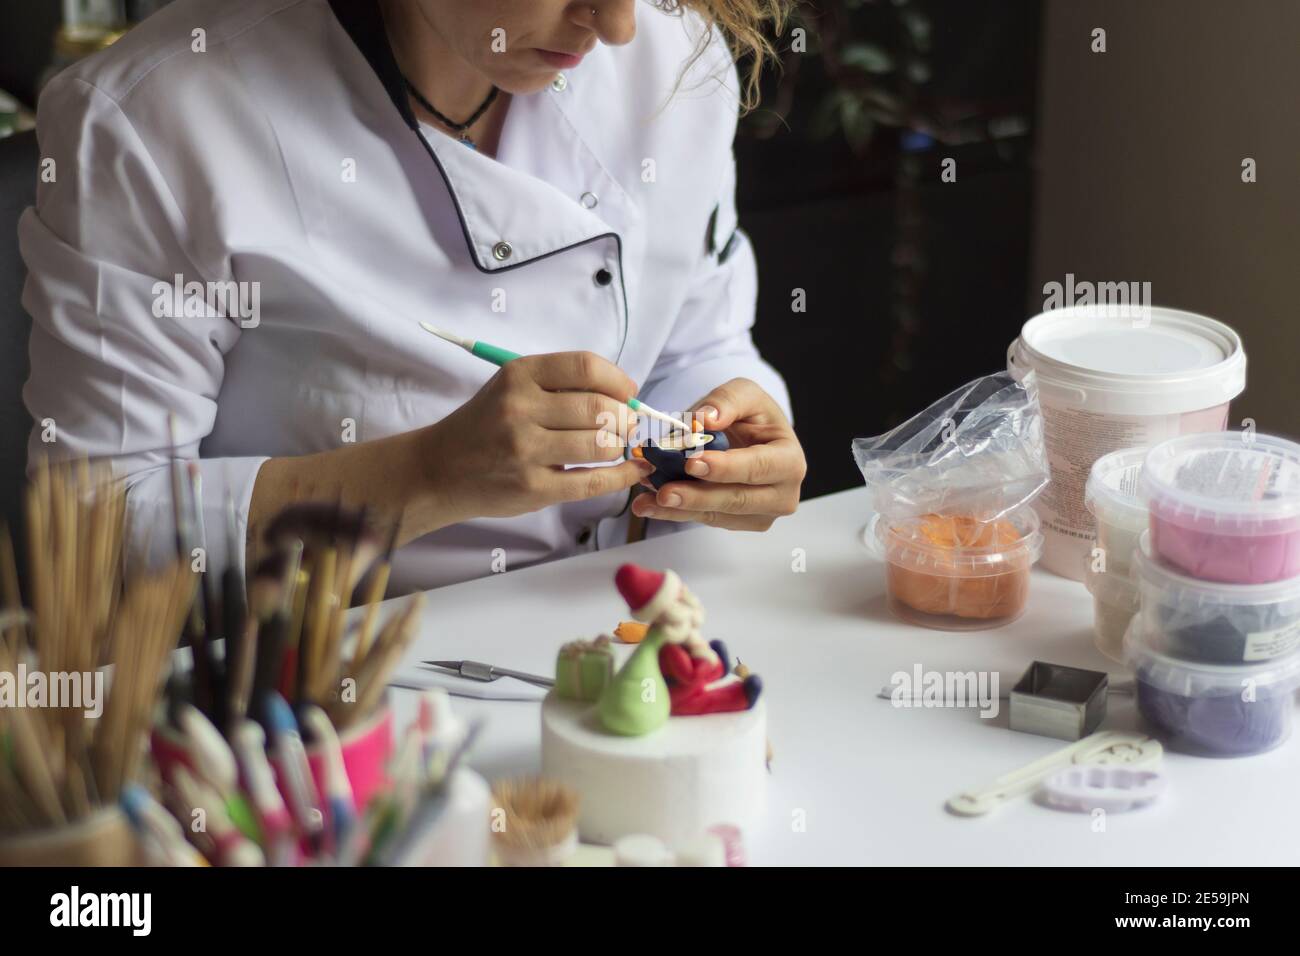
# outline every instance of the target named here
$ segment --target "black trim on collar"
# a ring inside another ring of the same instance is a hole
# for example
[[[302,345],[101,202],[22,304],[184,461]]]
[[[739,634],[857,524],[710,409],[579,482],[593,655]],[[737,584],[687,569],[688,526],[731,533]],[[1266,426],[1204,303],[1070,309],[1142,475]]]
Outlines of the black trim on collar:
[[[413,130],[418,130],[418,121],[410,104],[404,81],[387,36],[379,0],[328,0],[337,19],[372,68],[405,122]]]
[[[620,361],[630,330],[630,308],[624,276],[623,247],[622,237],[616,232],[603,233],[532,258],[490,268],[480,260],[456,191],[447,172],[421,129],[408,97],[404,79],[397,64],[387,36],[378,0],[329,0],[330,6],[338,21],[370,65],[407,125],[415,134],[441,176],[458,219],[470,261],[479,272],[488,275],[506,272],[603,239],[614,239],[617,253],[619,286],[623,305],[622,334],[615,364]]]

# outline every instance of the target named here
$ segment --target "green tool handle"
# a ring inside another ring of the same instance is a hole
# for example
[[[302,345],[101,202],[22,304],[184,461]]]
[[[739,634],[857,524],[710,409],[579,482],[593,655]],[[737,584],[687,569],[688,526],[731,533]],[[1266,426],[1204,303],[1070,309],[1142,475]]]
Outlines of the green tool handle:
[[[500,366],[521,357],[518,353],[480,341],[476,341],[470,352],[476,356]]]

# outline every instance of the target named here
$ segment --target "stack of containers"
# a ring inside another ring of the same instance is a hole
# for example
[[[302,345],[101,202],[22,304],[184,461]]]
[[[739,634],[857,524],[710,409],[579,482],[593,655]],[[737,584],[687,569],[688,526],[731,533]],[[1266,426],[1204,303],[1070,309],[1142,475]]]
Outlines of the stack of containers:
[[[1176,438],[1153,447],[1142,465],[1139,486],[1149,510],[1149,530],[1142,533],[1131,563],[1141,605],[1125,639],[1125,653],[1136,674],[1138,707],[1146,719],[1168,734],[1179,749],[1214,755],[1241,755],[1268,751],[1290,735],[1296,686],[1300,686],[1300,445],[1284,439],[1248,433],[1225,432]]]
[[[1139,489],[1139,479],[1148,448],[1142,447],[1119,450],[1103,456],[1094,463],[1085,486],[1085,503],[1096,524],[1096,549],[1087,564],[1084,581],[1094,600],[1094,628],[1096,645],[1105,655],[1118,662],[1124,661],[1124,635],[1139,606],[1138,588],[1131,575],[1132,559],[1142,533],[1148,526],[1148,509]]]

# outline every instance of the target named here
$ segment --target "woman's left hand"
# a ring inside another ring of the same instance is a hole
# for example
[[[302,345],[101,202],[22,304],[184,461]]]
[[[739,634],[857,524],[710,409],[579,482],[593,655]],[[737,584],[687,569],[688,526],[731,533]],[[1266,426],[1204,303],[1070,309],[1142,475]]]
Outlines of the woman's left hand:
[[[800,488],[807,469],[804,453],[791,425],[774,399],[750,379],[736,378],[714,390],[700,402],[692,415],[707,429],[725,431],[730,446],[728,451],[702,451],[687,462],[684,469],[700,482],[668,482],[656,493],[641,494],[632,503],[633,514],[646,518],[686,522],[690,521],[735,530],[766,531],[778,516],[793,514],[798,507]]]

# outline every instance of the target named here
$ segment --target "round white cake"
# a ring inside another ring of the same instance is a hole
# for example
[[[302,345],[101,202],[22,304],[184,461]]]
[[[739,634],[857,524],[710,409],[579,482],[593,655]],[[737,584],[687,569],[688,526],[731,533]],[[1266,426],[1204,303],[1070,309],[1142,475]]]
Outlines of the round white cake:
[[[583,842],[609,844],[628,834],[651,834],[672,845],[694,839],[714,824],[733,824],[742,828],[754,822],[764,806],[766,782],[766,712],[764,700],[743,712],[669,718],[665,726],[645,736],[621,736],[603,729],[594,704],[560,698],[551,692],[542,706],[542,763],[544,775],[574,788],[580,795],[579,832]]]

